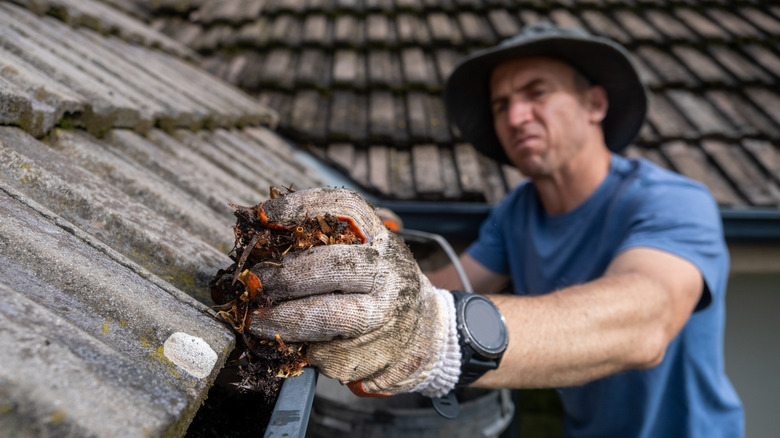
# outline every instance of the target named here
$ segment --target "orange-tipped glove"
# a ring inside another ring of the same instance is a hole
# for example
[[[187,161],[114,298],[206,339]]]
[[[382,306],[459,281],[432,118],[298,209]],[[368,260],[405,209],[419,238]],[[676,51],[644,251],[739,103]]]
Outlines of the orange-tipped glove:
[[[263,207],[269,223],[292,225],[308,217],[324,214],[350,218],[365,236],[365,244],[319,246],[294,254],[285,255],[282,267],[259,263],[251,269],[263,284],[265,292],[275,304],[252,318],[250,332],[258,337],[272,339],[278,333],[284,341],[309,343],[309,361],[324,375],[348,384],[357,395],[376,395],[416,392],[433,397],[444,395],[454,388],[460,375],[461,353],[457,335],[453,299],[450,292],[433,286],[422,273],[402,239],[390,231],[361,196],[351,190],[322,188],[298,191],[266,202]]]

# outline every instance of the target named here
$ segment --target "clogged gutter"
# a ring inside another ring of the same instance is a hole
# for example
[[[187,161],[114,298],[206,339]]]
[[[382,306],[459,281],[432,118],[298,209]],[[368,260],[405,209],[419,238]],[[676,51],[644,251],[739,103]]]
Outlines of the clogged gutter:
[[[304,218],[300,223],[289,225],[269,223],[262,206],[265,202],[251,207],[232,205],[237,221],[234,226],[235,244],[229,255],[234,263],[225,269],[220,269],[210,283],[211,296],[216,305],[217,317],[233,329],[237,336],[237,346],[232,357],[239,363],[238,375],[242,381],[236,383],[240,390],[260,392],[269,400],[274,399],[284,378],[298,375],[307,363],[306,345],[286,343],[278,334],[274,340],[258,339],[247,331],[253,318],[262,318],[264,312],[274,304],[263,291],[263,287],[258,277],[251,272],[252,267],[259,263],[283,265],[285,255],[322,245],[363,243],[365,239],[351,220],[327,214]],[[285,195],[282,190],[272,187],[270,200]],[[288,193],[294,191],[290,188],[284,190]]]

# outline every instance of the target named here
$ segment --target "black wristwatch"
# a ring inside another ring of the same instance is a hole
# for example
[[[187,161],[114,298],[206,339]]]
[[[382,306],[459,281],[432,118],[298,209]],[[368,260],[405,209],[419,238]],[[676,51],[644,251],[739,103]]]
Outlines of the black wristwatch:
[[[462,354],[461,373],[458,386],[465,386],[475,381],[488,371],[498,368],[500,362],[508,344],[508,331],[505,319],[495,304],[490,300],[482,295],[457,291],[453,291],[456,310],[456,322]]]
[[[481,295],[459,291],[453,291],[456,314],[456,323],[461,351],[461,373],[457,386],[465,386],[475,381],[489,370],[497,369],[508,344],[508,330],[504,317],[492,301]],[[446,418],[453,419],[457,417],[460,409],[454,390],[443,396],[432,399],[432,406],[439,414]]]

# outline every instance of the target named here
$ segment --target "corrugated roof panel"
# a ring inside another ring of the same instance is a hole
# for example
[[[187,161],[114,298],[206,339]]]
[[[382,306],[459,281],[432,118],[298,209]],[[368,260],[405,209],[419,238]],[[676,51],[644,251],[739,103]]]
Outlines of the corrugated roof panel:
[[[0,391],[3,395],[4,410],[0,420],[0,432],[5,436],[144,436],[181,435],[197,410],[233,345],[233,335],[184,294],[149,277],[149,273],[38,204],[10,188],[0,179],[0,209],[4,218],[0,225],[0,316],[4,330],[0,331],[0,348],[7,352],[0,357]],[[170,342],[171,336],[186,339],[192,345],[183,349]]]
[[[251,97],[158,46],[165,38],[148,28],[135,32],[140,24],[83,1],[52,0],[45,2],[21,2],[53,16],[38,16],[15,5],[0,3],[0,97],[14,101],[17,111],[3,109],[0,130],[0,323],[0,350],[15,352],[0,357],[0,436],[182,436],[233,347],[234,333],[208,315],[208,283],[217,270],[230,265],[232,209],[226,203],[254,204],[267,197],[270,184],[293,184],[298,188],[324,184],[319,175],[300,164],[297,151],[260,123],[274,124],[276,114]],[[241,77],[248,59],[219,69],[233,78]],[[232,28],[223,25],[217,45],[229,41]],[[107,36],[91,29],[116,32]]]

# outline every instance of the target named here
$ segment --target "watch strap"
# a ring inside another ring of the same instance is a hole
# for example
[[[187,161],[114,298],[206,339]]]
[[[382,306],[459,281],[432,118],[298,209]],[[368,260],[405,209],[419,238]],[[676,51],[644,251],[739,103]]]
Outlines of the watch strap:
[[[491,359],[482,356],[467,342],[465,332],[464,334],[465,321],[461,321],[460,302],[468,296],[473,294],[453,289],[452,293],[454,298],[456,311],[456,325],[458,329],[458,338],[461,349],[461,374],[457,386],[466,386],[477,380],[488,371],[497,369],[501,361],[501,357]]]

